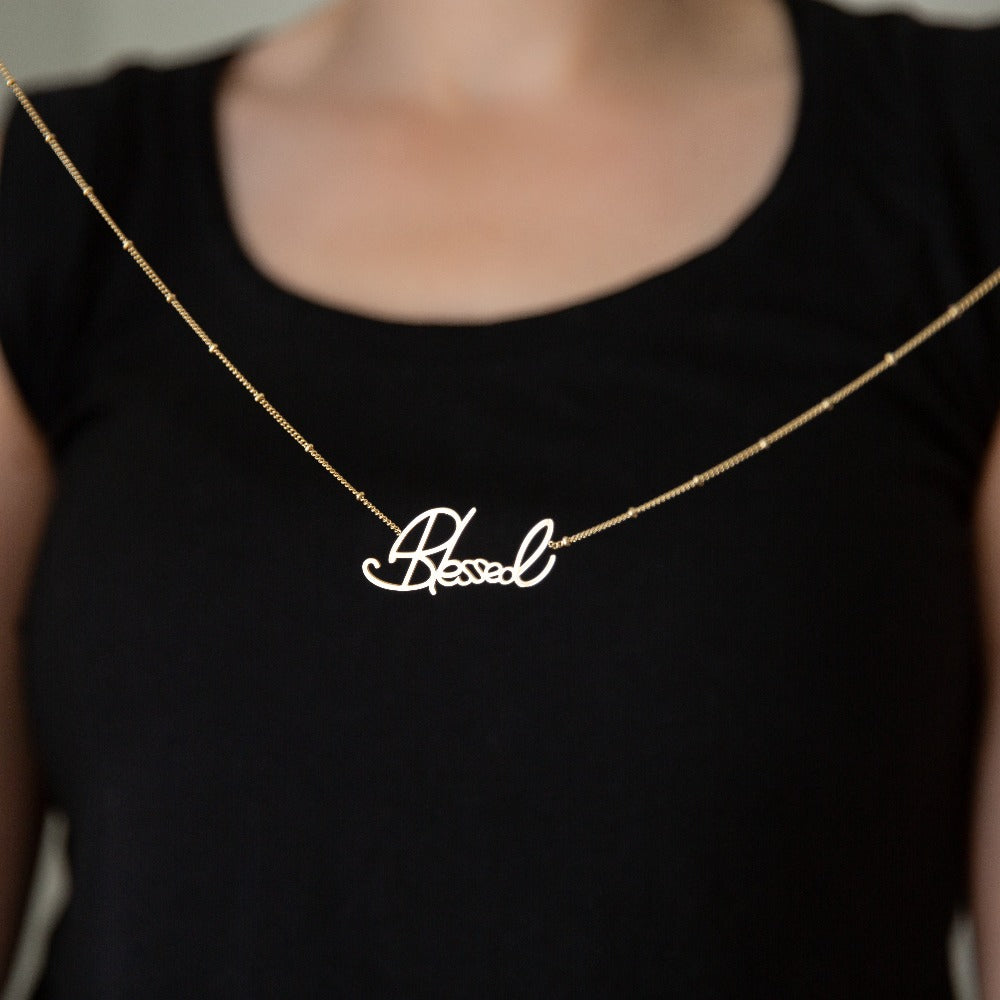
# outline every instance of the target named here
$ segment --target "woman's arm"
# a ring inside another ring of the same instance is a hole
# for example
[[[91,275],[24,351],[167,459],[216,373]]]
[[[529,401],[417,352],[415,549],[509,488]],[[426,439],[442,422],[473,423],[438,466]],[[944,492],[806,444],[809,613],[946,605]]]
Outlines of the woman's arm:
[[[972,906],[976,929],[983,1000],[1000,1000],[1000,428],[999,424],[989,450],[978,500],[976,524],[980,583],[987,661],[986,694],[983,736],[980,750],[972,833]]]
[[[38,839],[41,805],[32,742],[26,718],[19,658],[19,626],[36,553],[52,495],[53,474],[43,439],[27,412],[5,360],[0,351],[0,985],[5,980],[16,940]]]

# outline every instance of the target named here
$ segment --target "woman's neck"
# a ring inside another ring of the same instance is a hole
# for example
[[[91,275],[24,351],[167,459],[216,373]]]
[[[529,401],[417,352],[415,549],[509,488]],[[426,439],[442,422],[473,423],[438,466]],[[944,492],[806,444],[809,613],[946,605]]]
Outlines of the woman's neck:
[[[661,71],[665,65],[707,67],[715,60],[732,58],[734,33],[750,30],[760,21],[760,8],[773,6],[776,0],[563,0],[342,0],[324,9],[287,40],[297,48],[297,58],[283,60],[282,72],[290,86],[307,83],[313,92],[322,86],[363,97],[401,98],[446,111],[504,102],[553,100],[586,87],[620,89]]]

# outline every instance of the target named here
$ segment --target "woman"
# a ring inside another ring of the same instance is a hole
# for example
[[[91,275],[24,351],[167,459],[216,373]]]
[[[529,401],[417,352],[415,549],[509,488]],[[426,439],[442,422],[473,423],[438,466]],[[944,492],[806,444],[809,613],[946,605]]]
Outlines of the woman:
[[[709,485],[554,553],[538,545],[625,512],[772,431],[880,359],[1000,264],[997,34],[928,29],[901,18],[860,19],[802,0],[476,2],[347,0],[231,56],[168,72],[129,69],[101,86],[49,95],[39,107],[100,197],[211,338],[253,381],[248,395],[149,290],[22,117],[11,126],[0,191],[4,245],[3,534],[3,923],[10,941],[43,798],[69,813],[75,897],[55,936],[44,997],[428,996],[947,997],[946,932],[955,906],[975,903],[986,998],[1000,997],[1000,725],[993,688],[1000,601],[1000,448],[989,441],[1000,397],[997,296],[834,411]],[[302,431],[305,456],[274,428],[261,393]],[[309,460],[317,450],[348,478],[360,505]],[[405,530],[390,559],[393,536],[371,506]]]

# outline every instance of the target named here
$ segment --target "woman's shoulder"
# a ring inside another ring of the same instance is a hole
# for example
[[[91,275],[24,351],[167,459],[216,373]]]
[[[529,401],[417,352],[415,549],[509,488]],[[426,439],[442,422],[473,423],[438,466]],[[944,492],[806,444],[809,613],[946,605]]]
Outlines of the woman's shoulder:
[[[1000,231],[1000,195],[995,179],[1000,168],[1000,116],[995,112],[1000,85],[1000,21],[980,23],[928,21],[903,12],[862,13],[838,8],[820,0],[789,0],[801,21],[804,58],[813,57],[815,90],[822,95],[823,115],[841,148],[826,152],[853,163],[869,163],[876,153],[904,164],[908,177],[920,176],[942,203],[978,214],[981,221]]]
[[[856,6],[845,0],[790,0],[785,0],[794,15],[807,19],[831,32],[873,41],[887,42],[905,47],[943,39],[969,42],[973,44],[985,44],[991,35],[995,38],[1000,30],[1000,9],[995,16],[986,15],[978,17],[944,13],[943,5],[936,15],[919,11],[911,0],[899,0],[880,5],[874,9]]]
[[[127,189],[132,175],[160,158],[162,143],[189,130],[196,109],[207,105],[220,67],[233,55],[230,49],[164,66],[129,62],[93,78],[51,86],[25,88],[46,129],[54,134],[74,164],[102,198]],[[32,200],[59,207],[72,203],[75,209],[60,221],[71,224],[73,219],[93,221],[97,216],[76,211],[80,195],[31,118],[16,106],[7,126],[0,177],[0,226],[8,230],[30,217]],[[63,215],[59,210],[45,213],[50,219]]]
[[[992,20],[930,19],[902,9],[873,12],[843,8],[824,0],[789,0],[790,5],[816,43],[826,46],[842,71],[910,83],[923,79],[949,91],[987,80],[1000,81],[1000,13]],[[979,95],[984,103],[990,100],[991,94]]]
[[[47,428],[54,423],[61,384],[69,378],[72,334],[100,268],[117,251],[99,215],[92,210],[27,113],[15,106],[7,123],[0,174],[0,244],[8,249],[3,255],[4,280],[0,284],[0,344],[25,397],[41,425]],[[158,176],[170,166],[157,167],[168,128],[185,128],[185,103],[192,101],[198,88],[205,86],[219,55],[168,67],[129,64],[91,80],[44,87],[24,87],[46,130],[52,131],[79,172],[121,223],[130,203],[140,197],[146,176]]]
[[[96,75],[69,82],[25,88],[31,101],[64,147],[76,157],[86,157],[94,146],[105,144],[110,133],[121,134],[155,122],[155,112],[174,113],[184,109],[168,108],[165,102],[171,94],[181,100],[194,94],[199,86],[209,86],[218,68],[232,56],[234,49],[224,50],[164,64],[145,62],[123,62]],[[8,145],[21,142],[21,135],[31,133],[31,121],[16,109],[9,123]]]

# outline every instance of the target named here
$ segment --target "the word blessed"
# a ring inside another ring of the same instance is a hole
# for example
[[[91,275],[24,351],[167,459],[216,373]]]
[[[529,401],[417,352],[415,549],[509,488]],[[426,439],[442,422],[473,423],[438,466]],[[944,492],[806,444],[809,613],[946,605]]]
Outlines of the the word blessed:
[[[428,590],[432,595],[437,593],[437,588],[489,584],[526,588],[538,585],[551,571],[557,558],[551,553],[543,565],[539,565],[553,536],[554,526],[552,519],[541,520],[526,534],[511,566],[483,558],[455,559],[453,553],[463,532],[477,511],[473,507],[463,518],[453,509],[440,507],[429,510],[415,517],[401,532],[392,546],[387,561],[388,565],[401,565],[402,579],[397,583],[376,576],[374,571],[381,569],[381,563],[375,558],[366,558],[362,567],[365,577],[378,588],[401,592]],[[439,522],[443,523],[446,537],[440,538]]]

